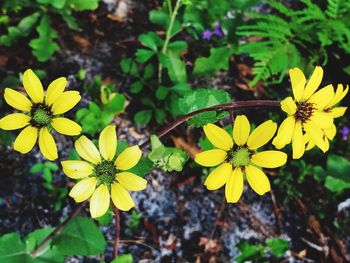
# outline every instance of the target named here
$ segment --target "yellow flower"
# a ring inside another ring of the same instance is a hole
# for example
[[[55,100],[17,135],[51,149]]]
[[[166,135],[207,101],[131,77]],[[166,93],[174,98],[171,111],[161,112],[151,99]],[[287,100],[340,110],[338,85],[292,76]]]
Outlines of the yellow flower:
[[[209,141],[217,148],[202,152],[196,155],[195,162],[203,166],[210,167],[219,166],[210,172],[204,183],[209,190],[216,190],[226,184],[225,191],[226,200],[230,203],[236,203],[240,198],[243,191],[243,176],[245,176],[249,184],[256,193],[263,195],[271,189],[269,180],[265,174],[259,167],[272,168],[280,167],[286,163],[287,155],[281,151],[267,150],[269,151],[256,152],[256,150],[269,142],[277,130],[277,125],[270,120],[263,123],[250,133],[250,124],[246,116],[241,115],[236,118],[233,128],[233,138],[223,129],[213,124],[208,124],[204,126],[204,131]]]
[[[24,154],[28,153],[34,146],[38,139],[40,150],[45,157],[50,160],[54,160],[58,158],[57,149],[54,139],[50,132],[53,129],[60,133],[71,136],[80,134],[81,128],[77,123],[61,116],[63,114],[73,108],[80,100],[79,92],[75,91],[68,91],[64,92],[67,82],[64,76],[53,81],[49,86],[45,96],[43,87],[39,79],[32,70],[28,69],[23,73],[23,86],[30,99],[29,99],[21,93],[9,88],[5,88],[4,97],[7,103],[14,108],[24,113],[14,113],[3,117],[0,121],[0,128],[6,130],[14,130],[24,128],[17,137],[14,143],[14,149]]]
[[[81,179],[71,190],[69,194],[76,202],[82,202],[91,197],[90,202],[90,213],[93,218],[99,217],[105,214],[110,205],[110,197],[118,209],[125,211],[129,210],[136,205],[127,190],[140,191],[145,189],[147,184],[146,180],[132,173],[127,171],[135,166],[139,161],[143,153],[138,146],[127,147],[115,160],[117,145],[117,137],[114,124],[105,128],[101,133],[99,139],[99,149],[85,136],[81,136],[75,143],[75,147],[80,157],[85,160],[70,160],[62,161],[63,172],[69,177],[73,179]]]
[[[291,80],[292,89],[294,98],[288,97],[281,102],[281,109],[289,115],[281,124],[278,130],[277,136],[274,138],[273,143],[278,150],[292,142],[293,159],[297,159],[301,158],[306,150],[310,149],[315,145],[325,152],[329,149],[329,140],[333,139],[336,131],[335,125],[333,124],[334,118],[342,116],[345,113],[346,107],[340,107],[332,108],[348,93],[348,88],[344,91],[342,85],[338,85],[337,91],[334,94],[334,89],[332,85],[328,85],[316,91],[321,83],[323,75],[323,69],[317,65],[308,82],[302,71],[298,68],[291,69],[289,72]],[[307,147],[304,146],[308,143]]]

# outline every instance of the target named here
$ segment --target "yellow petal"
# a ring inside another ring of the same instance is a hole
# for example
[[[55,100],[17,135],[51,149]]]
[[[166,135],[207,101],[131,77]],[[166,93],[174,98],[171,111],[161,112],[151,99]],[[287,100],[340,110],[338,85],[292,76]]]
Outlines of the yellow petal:
[[[245,166],[245,171],[246,177],[248,182],[251,187],[257,194],[262,195],[269,191],[270,191],[271,188],[269,180],[263,171],[256,167],[251,165],[250,165],[246,167]]]
[[[295,120],[293,116],[289,116],[282,122],[278,130],[277,136],[274,138],[272,144],[278,149],[280,149],[284,147],[291,142],[292,138],[292,136],[295,124]]]
[[[329,140],[333,140],[336,134],[336,126],[333,124],[330,128],[324,129],[324,132],[326,136]]]
[[[45,127],[44,127],[40,129],[39,136],[39,146],[40,150],[44,157],[51,161],[56,159],[58,158],[57,147],[53,137],[49,132],[47,128]]]
[[[326,152],[327,146],[323,138],[324,136],[324,132],[319,127],[315,125],[311,122],[308,122],[304,124],[304,129],[306,133],[308,133],[309,136],[311,141],[313,141],[316,145],[318,147],[324,152]]]
[[[90,162],[96,164],[101,162],[101,159],[100,154],[93,142],[89,140],[86,136],[82,135],[75,143],[75,147],[79,156],[85,160]]]
[[[82,129],[80,125],[73,121],[67,118],[62,117],[58,117],[53,119],[52,118],[51,124],[54,129],[58,132],[62,134],[69,135],[71,136],[78,135],[80,134]]]
[[[315,147],[315,143],[314,142],[310,140],[306,146],[305,151],[308,151]]]
[[[234,122],[233,133],[233,138],[235,143],[240,146],[244,145],[246,143],[249,136],[250,130],[250,125],[249,121],[245,115],[241,115],[237,116]]]
[[[330,108],[334,106],[340,102],[346,95],[348,92],[349,88],[348,84],[345,90],[343,90],[343,86],[342,84],[338,84],[337,89],[335,93],[335,94],[332,99],[327,106],[327,108]]]
[[[240,198],[242,194],[243,190],[243,174],[240,168],[235,168],[235,169],[231,174],[228,179],[226,183],[225,189],[225,193],[226,199],[228,203],[237,203]]]
[[[333,124],[334,120],[331,114],[329,113],[318,111],[314,111],[316,112],[313,112],[311,117],[310,120],[312,122],[319,127],[323,129],[330,128]]]
[[[333,118],[337,118],[343,116],[345,113],[347,109],[347,107],[334,107],[336,108],[332,108],[330,112]]]
[[[305,151],[305,143],[302,128],[302,124],[299,122],[298,121],[295,125],[295,127],[293,132],[292,141],[293,159],[298,159],[302,157]]]
[[[94,167],[88,163],[84,161],[76,160],[67,160],[61,162],[62,168],[63,168],[63,172],[69,177],[73,179],[81,179],[86,177],[92,174],[94,170]]]
[[[306,85],[303,95],[303,99],[306,100],[315,92],[321,83],[323,76],[323,70],[320,66],[316,66],[309,80]]]
[[[63,92],[55,101],[52,106],[52,111],[54,115],[57,115],[62,114],[70,110],[71,109],[80,101],[81,97],[78,91],[66,91],[68,92]]]
[[[203,166],[207,167],[211,167],[216,166],[222,163],[226,159],[226,155],[227,155],[226,151],[219,149],[214,149],[210,150],[204,151],[195,155],[195,162]]]
[[[104,215],[107,211],[109,207],[110,203],[110,194],[107,186],[103,184],[101,184],[94,192],[90,200],[90,209],[91,217],[94,218],[100,217]]]
[[[116,180],[123,186],[128,190],[133,191],[140,191],[145,189],[147,185],[147,181],[145,179],[130,172],[122,172],[116,174]]]
[[[302,98],[306,82],[306,79],[304,73],[298,68],[294,68],[289,70],[289,74],[290,76],[293,95],[296,101],[300,101]]]
[[[29,112],[31,111],[32,105],[31,101],[21,93],[12,89],[8,88],[5,88],[4,97],[6,102],[11,106],[16,109],[21,110],[19,111]]]
[[[115,165],[117,169],[124,170],[128,170],[134,167],[139,161],[142,155],[142,151],[140,150],[139,146],[135,145],[136,146],[129,147],[124,150],[117,158],[115,162]]]
[[[126,211],[130,210],[131,208],[135,206],[135,204],[133,200],[127,190],[121,185],[118,183],[116,182],[111,185],[111,194],[112,200],[114,204],[119,210]]]
[[[332,99],[334,95],[333,85],[327,85],[327,86],[314,93],[308,100],[309,103],[313,103],[314,104],[313,107],[319,109],[324,109],[329,103]]]
[[[210,173],[206,179],[204,185],[206,186],[208,190],[216,190],[223,186],[227,181],[232,172],[232,165],[228,163],[223,163],[210,172]]]
[[[204,132],[206,135],[209,141],[217,148],[227,151],[231,149],[233,145],[233,141],[230,135],[223,129],[214,124],[210,123],[203,127]]]
[[[99,149],[101,154],[105,160],[107,160],[111,161],[114,157],[116,153],[117,145],[117,138],[116,129],[115,125],[110,125],[106,127],[105,127],[101,133],[99,139]]]
[[[29,96],[32,100],[33,102],[38,103],[42,103],[44,99],[44,92],[42,84],[40,80],[31,69],[29,69],[24,72],[23,77],[23,84],[24,88]]]
[[[252,150],[256,149],[264,145],[269,141],[271,140],[275,133],[277,129],[277,124],[270,120],[268,120],[261,124],[256,128],[253,131],[250,135],[247,142],[248,148]]]
[[[6,130],[13,130],[22,128],[28,125],[30,120],[31,120],[31,117],[21,113],[16,113],[5,116],[1,119],[0,120],[0,128]]]
[[[271,150],[267,150],[269,151],[265,151],[257,153],[252,155],[251,160],[252,163],[258,166],[268,168],[274,168],[282,166],[286,163],[287,159],[287,154],[283,152],[279,151]]]
[[[82,202],[88,199],[92,195],[95,190],[95,189],[97,182],[96,177],[91,177],[83,179],[76,184],[74,186],[69,193],[69,197],[70,195],[77,203]]]
[[[297,107],[292,97],[289,97],[285,98],[285,99],[281,101],[281,109],[289,115],[292,115],[296,112],[297,108]]]
[[[31,126],[27,126],[27,127],[23,129],[17,137],[14,143],[14,149],[17,151],[22,153],[23,154],[27,153],[32,150],[37,140],[38,134],[38,129]]]
[[[51,82],[47,90],[45,99],[46,105],[51,106],[55,101],[63,92],[66,86],[67,86],[67,82],[66,78],[62,77],[61,77]]]

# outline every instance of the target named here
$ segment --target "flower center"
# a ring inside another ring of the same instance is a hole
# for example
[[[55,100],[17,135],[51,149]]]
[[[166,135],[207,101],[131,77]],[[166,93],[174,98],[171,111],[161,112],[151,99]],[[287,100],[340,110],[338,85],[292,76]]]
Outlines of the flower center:
[[[229,151],[228,154],[228,161],[235,167],[242,167],[248,165],[250,162],[251,157],[251,153],[247,148],[243,147],[242,148],[238,148],[234,150]]]
[[[115,175],[117,172],[117,171],[113,163],[114,162],[107,161],[103,161],[95,166],[95,173],[96,177],[101,181],[99,182],[109,185],[113,183],[115,179]]]
[[[312,115],[314,108],[313,109],[313,104],[308,102],[298,102],[296,103],[297,107],[297,110],[294,116],[297,121],[301,121],[303,123],[310,119],[310,118]]]
[[[49,124],[50,123],[52,118],[52,114],[49,108],[46,106],[42,104],[37,104],[33,106],[31,113],[32,117],[31,124],[36,127],[40,128],[45,126]]]

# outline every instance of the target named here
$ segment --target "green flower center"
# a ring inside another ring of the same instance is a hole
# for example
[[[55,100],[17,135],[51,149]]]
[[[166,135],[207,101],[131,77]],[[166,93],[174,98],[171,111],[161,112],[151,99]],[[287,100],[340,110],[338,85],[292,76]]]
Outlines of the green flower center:
[[[52,118],[52,114],[49,108],[46,106],[42,104],[36,104],[38,105],[34,105],[31,112],[32,120],[32,125],[36,127],[42,127],[46,126],[50,123]]]
[[[244,147],[233,150],[231,150],[228,154],[228,161],[235,167],[242,167],[248,165],[250,162],[251,156],[251,152],[246,148]]]
[[[95,173],[96,177],[100,180],[100,184],[101,183],[108,185],[112,184],[115,180],[115,175],[117,172],[117,171],[112,161],[103,161],[95,166]]]
[[[296,103],[297,107],[297,110],[294,116],[297,121],[301,121],[303,123],[310,119],[310,118],[312,115],[314,108],[313,109],[313,104],[308,102],[298,102]]]

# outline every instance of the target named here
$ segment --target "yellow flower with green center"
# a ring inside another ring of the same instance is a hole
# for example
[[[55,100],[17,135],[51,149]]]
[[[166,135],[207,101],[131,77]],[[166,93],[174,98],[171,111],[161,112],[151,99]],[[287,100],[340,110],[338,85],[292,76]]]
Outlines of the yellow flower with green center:
[[[118,209],[125,211],[130,210],[135,204],[128,191],[140,191],[145,189],[147,184],[146,180],[128,171],[138,163],[143,153],[138,146],[127,147],[120,155],[116,157],[117,141],[116,130],[114,124],[104,128],[99,137],[99,149],[85,136],[81,136],[75,143],[75,147],[80,157],[85,160],[70,160],[62,161],[63,172],[69,177],[73,179],[81,179],[71,190],[69,194],[76,202],[82,202],[90,198],[90,213],[93,218],[99,217],[105,214],[110,205],[110,198]]]
[[[317,65],[309,80],[307,81],[302,71],[298,68],[294,68],[289,71],[294,98],[288,97],[281,102],[281,109],[289,115],[281,124],[278,130],[277,136],[274,138],[273,143],[278,150],[292,142],[293,158],[297,159],[301,158],[306,150],[311,148],[316,145],[325,153],[329,148],[329,140],[333,139],[336,132],[336,128],[333,122],[335,118],[342,116],[345,113],[346,107],[333,107],[341,101],[348,92],[348,87],[344,90],[342,85],[339,85],[335,93],[332,85],[328,85],[316,91],[321,83],[323,75],[323,69]],[[308,143],[307,147],[304,146]]]
[[[9,105],[24,113],[14,113],[3,117],[0,121],[0,128],[6,130],[14,130],[24,128],[17,137],[14,143],[14,149],[24,154],[31,152],[38,139],[40,150],[45,157],[50,160],[54,160],[58,158],[57,148],[53,137],[50,132],[53,129],[60,133],[71,136],[80,134],[81,128],[78,124],[73,121],[61,116],[74,107],[79,102],[81,98],[78,91],[68,91],[64,92],[67,82],[66,78],[62,77],[55,80],[49,85],[45,96],[42,83],[32,70],[28,69],[23,73],[23,86],[30,99],[29,99],[21,93],[15,90],[8,88],[5,89],[4,96],[5,100]]]
[[[208,140],[217,148],[202,152],[196,155],[195,162],[203,166],[210,167],[218,166],[210,172],[204,183],[208,190],[217,190],[226,184],[225,189],[225,194],[227,202],[234,203],[238,201],[242,195],[244,176],[245,176],[249,184],[257,194],[262,195],[271,190],[269,179],[260,167],[271,168],[279,167],[286,164],[287,156],[284,152],[272,150],[257,152],[257,149],[268,143],[274,135],[277,129],[277,125],[270,120],[265,122],[260,125],[250,133],[250,124],[246,116],[242,115],[236,117],[233,127],[233,135],[232,137],[223,129],[213,124],[208,124],[203,127]]]

